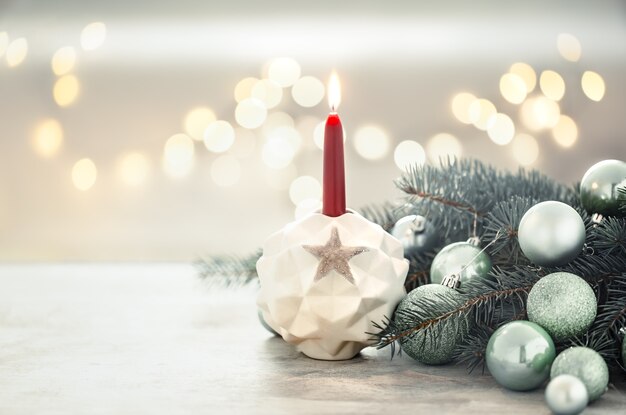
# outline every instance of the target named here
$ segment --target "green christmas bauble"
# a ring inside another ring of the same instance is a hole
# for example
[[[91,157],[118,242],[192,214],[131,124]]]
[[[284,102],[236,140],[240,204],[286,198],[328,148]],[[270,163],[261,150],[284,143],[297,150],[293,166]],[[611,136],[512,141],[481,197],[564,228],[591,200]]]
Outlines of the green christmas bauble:
[[[580,196],[583,207],[591,214],[596,213],[612,216],[623,216],[624,212],[620,210],[620,206],[626,205],[626,199],[620,196],[618,192],[618,187],[626,185],[626,162],[618,160],[605,160],[597,163],[588,169],[581,180],[580,189]]]
[[[579,214],[570,206],[561,202],[553,201],[545,201],[532,206],[523,216],[518,227],[518,239],[521,249],[527,258],[535,264],[542,266],[558,266],[563,265],[571,261],[581,253],[585,241],[586,233],[584,223]]]
[[[559,375],[551,380],[548,385],[545,392],[546,403],[554,415],[576,415],[582,412],[587,406],[589,399],[586,387],[582,381],[576,377],[571,375]]]
[[[401,242],[404,248],[405,255],[412,255],[421,252],[425,252],[434,248],[439,241],[440,237],[435,226],[424,217],[420,215],[408,215],[398,220],[395,224],[391,231],[392,235]]]
[[[494,332],[489,341],[486,352],[486,363],[490,372],[497,382],[508,389],[519,391],[531,390],[541,386],[550,374],[550,367],[556,355],[554,343],[546,331],[536,324],[528,321],[513,321],[504,325]]]
[[[449,362],[456,346],[468,329],[465,323],[461,322],[461,330],[456,331],[452,324],[445,323],[441,330],[436,331],[436,335],[427,330],[421,330],[408,336],[401,338],[400,343],[402,351],[412,358],[422,363],[433,365],[444,364]],[[463,301],[461,295],[455,290],[436,284],[427,284],[419,287],[411,291],[400,303],[396,311],[394,322],[400,330],[406,330],[414,326],[417,322],[402,315],[403,311],[409,311],[418,309],[429,318],[436,317],[436,313],[429,313],[428,306],[423,303],[426,301],[438,301],[439,296],[451,304],[448,311],[461,305]]]
[[[572,347],[560,353],[554,361],[550,374],[551,378],[555,378],[560,375],[567,374],[572,375],[580,379],[586,386],[590,401],[596,400],[607,390],[609,378],[609,372],[605,361],[597,352],[589,348],[583,347]]]
[[[552,337],[554,341],[559,342],[586,332],[595,319],[597,310],[597,303],[595,294],[589,284],[581,278],[573,274],[565,272],[556,272],[541,278],[533,287],[528,295],[527,306],[528,320],[538,324],[546,330]]]
[[[446,276],[453,275],[459,275],[461,284],[462,284],[474,278],[485,278],[491,269],[492,265],[491,260],[485,252],[482,252],[480,247],[467,242],[457,242],[446,246],[436,255],[431,265],[430,272],[430,276],[432,284],[440,284]]]

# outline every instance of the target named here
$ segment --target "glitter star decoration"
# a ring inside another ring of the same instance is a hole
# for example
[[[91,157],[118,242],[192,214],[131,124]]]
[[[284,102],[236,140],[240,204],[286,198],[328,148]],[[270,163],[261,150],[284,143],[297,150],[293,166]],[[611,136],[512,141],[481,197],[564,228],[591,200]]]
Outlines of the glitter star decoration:
[[[314,280],[316,282],[328,275],[333,269],[348,281],[353,284],[355,283],[348,261],[355,256],[368,251],[367,247],[344,247],[341,242],[337,228],[333,226],[330,238],[326,244],[318,246],[303,245],[304,249],[315,256],[320,260]]]

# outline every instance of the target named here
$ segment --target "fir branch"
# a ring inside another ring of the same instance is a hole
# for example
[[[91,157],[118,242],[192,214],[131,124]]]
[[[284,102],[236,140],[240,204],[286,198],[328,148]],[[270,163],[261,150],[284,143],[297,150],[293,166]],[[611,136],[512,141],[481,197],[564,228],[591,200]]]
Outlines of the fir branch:
[[[245,257],[227,256],[215,257],[197,260],[194,264],[201,278],[213,284],[228,286],[238,286],[245,285],[258,280],[256,268],[256,263],[261,255],[260,251]]]

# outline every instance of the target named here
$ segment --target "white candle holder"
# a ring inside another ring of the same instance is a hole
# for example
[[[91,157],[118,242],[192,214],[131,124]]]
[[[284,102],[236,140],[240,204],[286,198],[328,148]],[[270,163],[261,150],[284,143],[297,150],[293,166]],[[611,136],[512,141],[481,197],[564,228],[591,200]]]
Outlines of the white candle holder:
[[[337,217],[331,217],[318,213],[313,213],[298,221],[289,224],[268,238],[264,245],[263,254],[256,265],[262,288],[258,297],[258,304],[267,323],[288,342],[297,346],[298,350],[311,358],[323,360],[343,360],[352,358],[364,348],[372,344],[372,336],[365,333],[377,332],[372,322],[381,323],[385,317],[391,318],[397,304],[406,295],[404,284],[408,269],[408,261],[404,259],[402,244],[380,227],[354,212],[350,212]]]

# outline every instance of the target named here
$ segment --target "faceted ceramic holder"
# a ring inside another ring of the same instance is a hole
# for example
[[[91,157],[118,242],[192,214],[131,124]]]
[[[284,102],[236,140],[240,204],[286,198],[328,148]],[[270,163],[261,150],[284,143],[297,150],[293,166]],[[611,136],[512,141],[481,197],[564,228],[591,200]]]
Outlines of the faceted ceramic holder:
[[[280,231],[270,236],[265,243],[262,256],[256,265],[261,285],[258,302],[266,322],[288,342],[297,346],[298,350],[311,358],[325,360],[341,360],[353,358],[363,348],[372,344],[371,333],[378,331],[371,322],[382,322],[385,317],[390,318],[398,302],[406,295],[404,284],[408,269],[408,261],[404,260],[402,244],[380,227],[354,212],[350,212],[338,217],[331,217],[318,213],[314,213],[288,225]],[[322,246],[328,243],[333,233],[333,228],[337,229],[341,245],[346,248],[363,247],[367,249],[350,258],[348,262],[353,282],[333,268],[324,277],[319,278],[318,267],[321,260],[302,246]]]

